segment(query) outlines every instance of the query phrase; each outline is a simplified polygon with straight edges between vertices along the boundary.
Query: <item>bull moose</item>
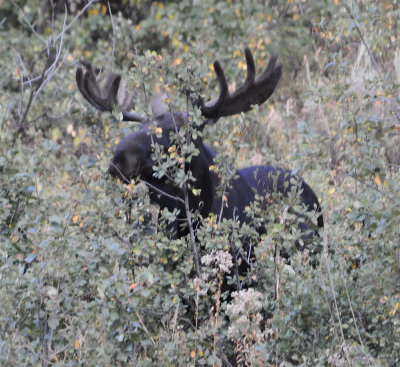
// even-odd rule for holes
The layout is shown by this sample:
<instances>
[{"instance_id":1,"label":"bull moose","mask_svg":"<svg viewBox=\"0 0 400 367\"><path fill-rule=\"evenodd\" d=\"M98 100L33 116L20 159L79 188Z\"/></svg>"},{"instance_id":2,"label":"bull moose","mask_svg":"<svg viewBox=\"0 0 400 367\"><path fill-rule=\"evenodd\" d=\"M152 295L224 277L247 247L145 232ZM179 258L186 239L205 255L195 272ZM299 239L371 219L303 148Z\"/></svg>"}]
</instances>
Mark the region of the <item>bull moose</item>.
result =
<instances>
[{"instance_id":1,"label":"bull moose","mask_svg":"<svg viewBox=\"0 0 400 367\"><path fill-rule=\"evenodd\" d=\"M133 97L128 93L120 93L123 87L121 76L111 72L101 87L90 63L85 70L77 68L76 79L79 90L91 105L101 111L111 111L116 104L120 106L124 120L142 122L140 129L124 137L118 145L110 164L108 172L128 183L133 178L141 178L149 187L150 199L162 208L178 212L177 217L171 229L172 235L179 238L188 234L194 228L191 222L191 213L197 211L202 219L212 213L227 219L234 219L244 223L251 223L244 208L254 201L256 194L264 196L269 193L276 192L286 196L293 186L293 179L295 179L301 200L307 211L316 211L318 216L317 223L318 227L323 227L323 218L317 197L308 184L291 174L289 170L264 165L247 167L238 171L225 192L225 202L216 194L220 179L217 174L208 168L213 165L216 153L203 143L200 133L190 139L197 152L184 167L185 173L190 171L192 178L191 186L197 191L190 190L173 182L169 177L158 175L155 170L154 151L156 143L166 151L172 146L171 137L189 122L188 113L176 112L164 107L157 96L152 102L153 116L149 119L131 110ZM207 102L197 98L195 102L205 120L197 129L201 130L205 125L216 123L221 117L234 115L249 111L253 105L261 105L272 95L282 75L282 64L277 62L277 56L272 56L262 74L256 77L254 60L250 50L246 47L247 76L244 83L232 93L228 91L228 86L222 67L218 61L214 61L214 69L220 85L220 93L218 97ZM304 222L299 228L305 232L316 233ZM237 252L235 257L244 256Z\"/></svg>"}]
</instances>

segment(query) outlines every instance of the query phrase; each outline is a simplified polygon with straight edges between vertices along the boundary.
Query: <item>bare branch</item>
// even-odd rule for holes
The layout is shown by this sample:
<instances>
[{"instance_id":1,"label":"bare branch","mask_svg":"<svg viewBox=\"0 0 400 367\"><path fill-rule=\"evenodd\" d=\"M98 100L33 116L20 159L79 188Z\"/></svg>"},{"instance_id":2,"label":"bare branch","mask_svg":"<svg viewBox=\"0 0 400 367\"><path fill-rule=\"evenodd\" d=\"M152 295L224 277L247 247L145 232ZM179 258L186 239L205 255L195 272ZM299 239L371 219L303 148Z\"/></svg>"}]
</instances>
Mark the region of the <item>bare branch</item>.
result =
<instances>
[{"instance_id":1,"label":"bare branch","mask_svg":"<svg viewBox=\"0 0 400 367\"><path fill-rule=\"evenodd\" d=\"M100 0L90 0L79 12L69 24L54 38L54 42L57 42L58 39L62 37L63 37L63 33L70 29L73 24L77 21L86 10L88 8L93 4L98 2Z\"/></svg>"},{"instance_id":2,"label":"bare branch","mask_svg":"<svg viewBox=\"0 0 400 367\"><path fill-rule=\"evenodd\" d=\"M109 60L107 64L106 73L109 73L111 66L112 61L114 57L115 48L116 38L116 32L112 14L111 7L109 1L107 3L110 16L111 23L112 27L113 34L112 41L112 49L111 54Z\"/></svg>"}]
</instances>

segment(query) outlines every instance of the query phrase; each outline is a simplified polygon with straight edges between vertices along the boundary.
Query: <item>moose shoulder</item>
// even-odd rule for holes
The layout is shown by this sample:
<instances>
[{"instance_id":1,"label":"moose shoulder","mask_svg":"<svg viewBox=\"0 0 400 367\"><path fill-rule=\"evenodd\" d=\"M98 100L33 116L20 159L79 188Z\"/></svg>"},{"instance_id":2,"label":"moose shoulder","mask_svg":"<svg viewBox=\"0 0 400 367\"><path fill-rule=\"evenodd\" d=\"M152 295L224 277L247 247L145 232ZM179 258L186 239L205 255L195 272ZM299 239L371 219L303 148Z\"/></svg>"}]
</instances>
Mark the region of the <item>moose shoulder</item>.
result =
<instances>
[{"instance_id":1,"label":"moose shoulder","mask_svg":"<svg viewBox=\"0 0 400 367\"><path fill-rule=\"evenodd\" d=\"M111 111L115 104L121 105L124 120L143 122L141 129L125 137L117 147L109 168L109 173L120 178L126 182L138 177L148 184L152 200L162 208L167 208L171 211L178 209L177 224L187 221L187 211L185 207L185 189L175 184L167 177L158 178L153 169L155 164L152 153L157 142L166 152L171 145L171 133L176 132L188 123L187 113L171 112L161 108L158 103L153 104L153 117L151 121L130 110L132 103L132 97L122 89L121 76L111 73L101 88L90 65L85 72L79 67L76 76L78 87L82 94L93 106L102 111ZM253 166L239 170L226 191L226 201L225 206L216 191L220 181L217 175L209 169L215 157L215 153L197 136L192 142L198 151L185 167L185 171L190 171L193 178L192 186L200 194L194 195L190 189L187 193L190 211L198 211L203 219L212 213L228 219L236 218L243 223L249 221L244 208L254 201L256 193L260 195L276 192L286 196L292 185L293 177L288 170L267 166ZM262 74L256 78L254 61L250 51L246 47L247 76L243 85L232 93L228 92L228 87L223 70L218 62L213 63L220 86L220 97L208 102L196 101L205 119L204 125L216 123L220 117L233 115L248 111L256 104L261 104L268 99L276 87L282 74L282 65L276 62L277 58L273 56ZM316 195L303 180L297 185L303 203L308 211L321 211ZM174 229L176 236L180 237L188 234L188 227L176 225ZM322 215L318 214L318 226L323 227ZM154 133L155 127L161 129L161 134Z\"/></svg>"}]
</instances>

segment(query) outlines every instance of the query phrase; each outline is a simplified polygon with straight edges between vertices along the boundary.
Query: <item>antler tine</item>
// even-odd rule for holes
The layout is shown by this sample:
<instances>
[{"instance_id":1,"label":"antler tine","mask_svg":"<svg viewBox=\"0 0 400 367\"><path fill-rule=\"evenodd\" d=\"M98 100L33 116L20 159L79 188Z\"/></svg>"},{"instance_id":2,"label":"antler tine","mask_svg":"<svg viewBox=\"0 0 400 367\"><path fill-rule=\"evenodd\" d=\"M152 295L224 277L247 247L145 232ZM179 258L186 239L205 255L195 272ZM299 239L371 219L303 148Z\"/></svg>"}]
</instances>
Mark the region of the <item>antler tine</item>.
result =
<instances>
[{"instance_id":1,"label":"antler tine","mask_svg":"<svg viewBox=\"0 0 400 367\"><path fill-rule=\"evenodd\" d=\"M83 96L84 96L86 100L96 108L101 110L102 108L101 106L97 106L94 100L93 101L90 95L87 91L85 87L84 79L85 77L84 72L82 68L78 68L76 72L76 80L78 88Z\"/></svg>"},{"instance_id":2,"label":"antler tine","mask_svg":"<svg viewBox=\"0 0 400 367\"><path fill-rule=\"evenodd\" d=\"M243 87L247 87L248 85L252 85L255 79L256 72L255 69L255 63L251 52L249 48L247 46L245 49L245 54L247 66L247 76L245 81Z\"/></svg>"},{"instance_id":3,"label":"antler tine","mask_svg":"<svg viewBox=\"0 0 400 367\"><path fill-rule=\"evenodd\" d=\"M274 70L277 60L277 56L275 55L273 55L270 59L266 68L262 74L259 77L257 81L260 82L261 82L269 77L270 75ZM278 64L278 66L280 65L280 67L282 66L281 64Z\"/></svg>"},{"instance_id":4,"label":"antler tine","mask_svg":"<svg viewBox=\"0 0 400 367\"><path fill-rule=\"evenodd\" d=\"M226 99L229 93L226 78L222 68L219 62L215 61L213 66L217 76L220 86L220 93L219 97L213 100L201 105L201 109L203 116L207 117L212 114L219 109L223 103Z\"/></svg>"},{"instance_id":5,"label":"antler tine","mask_svg":"<svg viewBox=\"0 0 400 367\"><path fill-rule=\"evenodd\" d=\"M282 63L276 63L278 56L272 56L269 61L267 67L259 77L255 78L255 63L250 49L246 47L245 52L247 67L247 75L244 84L231 94L228 91L226 79L223 71L220 65L217 61L213 64L220 84L221 90L220 95L217 99L204 103L200 106L203 116L209 119L215 120L220 117L234 115L243 112L249 111L253 105L264 103L271 95L275 89L282 75Z\"/></svg>"},{"instance_id":6,"label":"antler tine","mask_svg":"<svg viewBox=\"0 0 400 367\"><path fill-rule=\"evenodd\" d=\"M102 111L112 111L113 105L118 103L117 98L118 89L121 81L121 76L110 73L102 90L99 85L97 81L91 65L90 65L87 72L84 77L84 86L87 92L90 96L92 101L94 101L98 109Z\"/></svg>"},{"instance_id":7,"label":"antler tine","mask_svg":"<svg viewBox=\"0 0 400 367\"><path fill-rule=\"evenodd\" d=\"M133 107L133 94L126 91L122 81L121 75L110 72L102 88L97 81L96 76L90 63L88 63L86 72L84 72L82 68L78 68L76 72L76 80L78 88L87 101L100 111L112 111L114 105L120 105L122 108L123 119L127 121L136 121L144 123L148 121L147 118L129 110Z\"/></svg>"}]
</instances>

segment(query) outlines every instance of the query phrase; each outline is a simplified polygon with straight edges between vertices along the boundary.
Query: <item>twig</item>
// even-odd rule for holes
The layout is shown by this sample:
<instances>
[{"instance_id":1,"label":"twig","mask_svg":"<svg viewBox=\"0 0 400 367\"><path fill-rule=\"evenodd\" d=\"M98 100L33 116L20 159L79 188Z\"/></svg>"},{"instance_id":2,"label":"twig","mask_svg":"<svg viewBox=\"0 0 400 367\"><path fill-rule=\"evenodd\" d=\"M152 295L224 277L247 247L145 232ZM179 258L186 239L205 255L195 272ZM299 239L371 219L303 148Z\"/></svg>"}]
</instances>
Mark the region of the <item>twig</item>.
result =
<instances>
[{"instance_id":1,"label":"twig","mask_svg":"<svg viewBox=\"0 0 400 367\"><path fill-rule=\"evenodd\" d=\"M344 349L343 347L344 352L344 356L348 365L351 366L351 364L348 358L347 353L347 344L344 335L343 329L340 312L337 303L334 287L330 270L330 267L328 255L328 244L327 231L324 231L323 242L323 258L325 261L331 293L333 298L336 315L339 325L340 332Z\"/></svg>"},{"instance_id":2,"label":"twig","mask_svg":"<svg viewBox=\"0 0 400 367\"><path fill-rule=\"evenodd\" d=\"M112 10L111 12L110 2L108 1L107 3L110 16L111 23L112 27L113 34L112 41L112 48L110 58L108 62L108 65L106 69L106 74L108 74L109 70L110 70L112 61L114 56L116 40L116 34L115 27L113 19Z\"/></svg>"},{"instance_id":3,"label":"twig","mask_svg":"<svg viewBox=\"0 0 400 367\"><path fill-rule=\"evenodd\" d=\"M335 165L320 158L318 158L318 159L332 168L334 168L343 174L368 187L380 193L388 198L398 205L400 205L395 198L390 195L387 193L379 189L373 185L368 183L357 177L348 172L344 171L343 169L338 166Z\"/></svg>"},{"instance_id":4,"label":"twig","mask_svg":"<svg viewBox=\"0 0 400 367\"><path fill-rule=\"evenodd\" d=\"M378 75L382 74L380 73L378 65L367 43L355 18L354 15L349 7L347 3L344 3L345 8L350 17L354 22L355 28L363 44L366 49L369 56L373 64L374 68ZM392 110L395 116L397 121L400 123L400 114L396 106L392 103L390 103L390 107Z\"/></svg>"},{"instance_id":5,"label":"twig","mask_svg":"<svg viewBox=\"0 0 400 367\"><path fill-rule=\"evenodd\" d=\"M15 135L13 140L12 147L14 147L17 140L19 133L23 130L21 130L24 123L27 117L27 115L30 109L33 102L34 94L34 89L31 89L28 102L25 108L25 110L19 121L17 125L19 127L18 128ZM39 85L41 84L44 78L44 74L46 70L46 66L42 72ZM23 94L23 88L22 86L21 94ZM23 98L22 95L21 98Z\"/></svg>"},{"instance_id":6,"label":"twig","mask_svg":"<svg viewBox=\"0 0 400 367\"><path fill-rule=\"evenodd\" d=\"M201 268L199 260L199 256L196 242L195 237L191 215L189 203L188 193L188 189L186 185L185 187L184 194L185 201L184 201L187 220L187 221L189 228L190 239L192 246L192 248L195 264L197 278L201 278Z\"/></svg>"},{"instance_id":7,"label":"twig","mask_svg":"<svg viewBox=\"0 0 400 367\"><path fill-rule=\"evenodd\" d=\"M184 200L177 196L174 196L167 193L158 188L144 180L140 179L137 180L140 182L142 182L146 184L147 186L156 191L162 195L167 197L173 200L175 200L184 204L185 202Z\"/></svg>"},{"instance_id":8,"label":"twig","mask_svg":"<svg viewBox=\"0 0 400 367\"><path fill-rule=\"evenodd\" d=\"M63 37L63 33L67 31L75 22L75 21L79 19L81 15L85 12L87 8L91 6L94 3L96 3L100 0L90 0L80 11L68 25L63 30L63 31L54 38L54 42L56 42L59 38Z\"/></svg>"},{"instance_id":9,"label":"twig","mask_svg":"<svg viewBox=\"0 0 400 367\"><path fill-rule=\"evenodd\" d=\"M217 339L216 343L220 353L220 356L223 362L226 367L232 367L232 365L227 358L223 350L222 344L220 340L218 339Z\"/></svg>"},{"instance_id":10,"label":"twig","mask_svg":"<svg viewBox=\"0 0 400 367\"><path fill-rule=\"evenodd\" d=\"M349 304L352 315L356 329L358 338L361 346L365 354L365 349L361 336L358 326L357 319L356 319L352 305L352 303L349 295L347 286L346 281L346 279L344 279L344 286L346 294ZM369 358L367 358L367 362L369 366L371 365L369 361Z\"/></svg>"},{"instance_id":11,"label":"twig","mask_svg":"<svg viewBox=\"0 0 400 367\"><path fill-rule=\"evenodd\" d=\"M27 18L24 13L22 9L16 4L14 0L12 0L12 3L14 7L18 8L22 16L22 17L28 26L35 35L45 44L47 43L45 39L38 33L36 31L33 26Z\"/></svg>"},{"instance_id":12,"label":"twig","mask_svg":"<svg viewBox=\"0 0 400 367\"><path fill-rule=\"evenodd\" d=\"M189 192L188 183L185 179L184 188L184 203L186 216L189 229L190 239L191 242L197 277L201 279L201 268L200 264L198 251L195 237L189 201ZM176 135L179 138L179 131L178 127L172 107L171 103L168 103L169 111L173 121L175 129ZM183 146L185 143L178 139L178 143L180 147L181 151L183 151ZM186 138L186 144L188 144L191 138L189 130ZM186 167L184 165L183 169L186 171Z\"/></svg>"},{"instance_id":13,"label":"twig","mask_svg":"<svg viewBox=\"0 0 400 367\"><path fill-rule=\"evenodd\" d=\"M57 48L57 52L53 62L48 68L46 64L45 71L48 70L50 71L47 74L46 79L42 81L37 89L32 104L36 99L37 97L44 87L51 79L63 64L66 58L65 55L63 59L60 64L58 62L60 58L62 49L63 42L63 38L65 31L65 27L67 16L67 8L65 8L63 27L61 33L61 38L59 46ZM51 62L52 51L54 48L55 41L51 40L48 49L50 50L48 58L48 62ZM57 63L59 65L56 67Z\"/></svg>"},{"instance_id":14,"label":"twig","mask_svg":"<svg viewBox=\"0 0 400 367\"><path fill-rule=\"evenodd\" d=\"M143 322L140 316L136 310L135 313L138 318L140 323L144 329L147 334L149 334L151 340L154 346L156 344L152 336L151 336L149 331L146 326Z\"/></svg>"},{"instance_id":15,"label":"twig","mask_svg":"<svg viewBox=\"0 0 400 367\"><path fill-rule=\"evenodd\" d=\"M219 215L218 224L220 224L222 220L223 211L224 207L224 199L225 195L226 185L224 185L224 186L221 199L221 207Z\"/></svg>"},{"instance_id":16,"label":"twig","mask_svg":"<svg viewBox=\"0 0 400 367\"><path fill-rule=\"evenodd\" d=\"M136 60L138 67L138 69L142 85L145 100L145 104L148 105L148 101L146 89L144 77L144 75L142 71L141 62L140 64L138 53L136 47L135 50Z\"/></svg>"},{"instance_id":17,"label":"twig","mask_svg":"<svg viewBox=\"0 0 400 367\"><path fill-rule=\"evenodd\" d=\"M140 179L138 179L139 182L143 182L144 183L149 187L160 194L169 198L175 200L184 204L185 202L184 200L176 196L171 195L158 188L144 180ZM124 175L116 165L112 162L109 164L112 165L118 172L124 181L128 184L130 183L130 180L124 176Z\"/></svg>"}]
</instances>

